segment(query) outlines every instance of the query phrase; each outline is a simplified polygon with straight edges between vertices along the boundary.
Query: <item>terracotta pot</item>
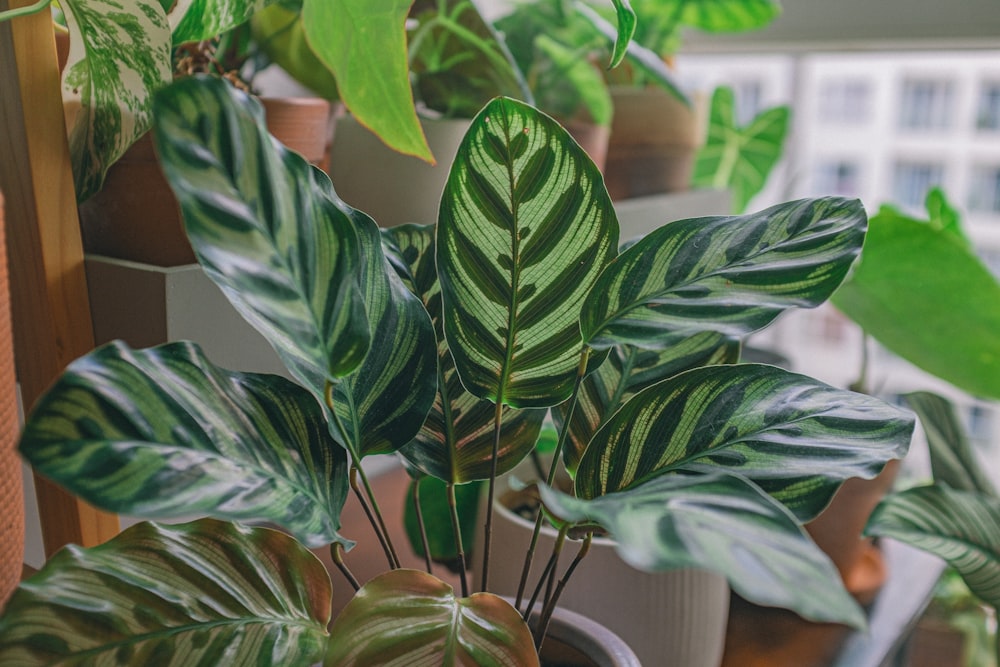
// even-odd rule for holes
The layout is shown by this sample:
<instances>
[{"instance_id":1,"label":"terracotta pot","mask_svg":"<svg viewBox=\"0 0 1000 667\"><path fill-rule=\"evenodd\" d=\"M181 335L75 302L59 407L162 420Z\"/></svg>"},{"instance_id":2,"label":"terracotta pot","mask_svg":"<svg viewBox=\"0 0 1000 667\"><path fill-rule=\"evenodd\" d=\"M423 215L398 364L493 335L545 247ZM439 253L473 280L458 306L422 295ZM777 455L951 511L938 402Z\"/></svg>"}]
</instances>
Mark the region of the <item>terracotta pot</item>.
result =
<instances>
[{"instance_id":1,"label":"terracotta pot","mask_svg":"<svg viewBox=\"0 0 1000 667\"><path fill-rule=\"evenodd\" d=\"M81 227L85 252L159 266L176 266L194 263L195 258L184 230L178 204L162 173L153 145L151 134L147 134L134 144L109 170L102 190L80 205ZM316 164L323 164L329 133L329 102L316 98L298 98L293 100L264 100L269 130L280 141Z\"/></svg>"},{"instance_id":2,"label":"terracotta pot","mask_svg":"<svg viewBox=\"0 0 1000 667\"><path fill-rule=\"evenodd\" d=\"M924 618L918 623L911 639L908 653L910 659L907 667L962 667L966 664L965 655L965 636L958 630L939 620L932 620Z\"/></svg>"},{"instance_id":3,"label":"terracotta pot","mask_svg":"<svg viewBox=\"0 0 1000 667\"><path fill-rule=\"evenodd\" d=\"M603 625L581 614L559 607L555 611L549 625L548 632L541 651L541 662L543 666L574 667L641 667L642 664L627 642ZM537 621L538 613L534 611L530 620L532 626Z\"/></svg>"},{"instance_id":4,"label":"terracotta pot","mask_svg":"<svg viewBox=\"0 0 1000 667\"><path fill-rule=\"evenodd\" d=\"M611 87L614 111L605 172L605 178L609 193L616 200L684 190L688 189L695 156L701 140L696 111L659 88Z\"/></svg>"}]
</instances>

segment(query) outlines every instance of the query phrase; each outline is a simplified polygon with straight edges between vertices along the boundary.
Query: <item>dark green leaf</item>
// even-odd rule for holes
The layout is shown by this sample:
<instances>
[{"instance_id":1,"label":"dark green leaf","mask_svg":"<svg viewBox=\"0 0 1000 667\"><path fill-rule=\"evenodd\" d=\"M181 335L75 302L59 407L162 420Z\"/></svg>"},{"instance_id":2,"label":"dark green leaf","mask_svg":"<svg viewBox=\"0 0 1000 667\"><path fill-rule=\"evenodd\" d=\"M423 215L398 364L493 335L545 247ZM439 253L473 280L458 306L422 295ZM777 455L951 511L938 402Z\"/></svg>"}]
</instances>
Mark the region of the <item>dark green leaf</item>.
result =
<instances>
[{"instance_id":1,"label":"dark green leaf","mask_svg":"<svg viewBox=\"0 0 1000 667\"><path fill-rule=\"evenodd\" d=\"M37 405L26 424L20 444L21 454L40 472L91 503L106 510L151 518L170 518L202 513L225 519L262 519L275 522L312 547L334 542L353 544L338 535L340 512L347 495L346 454L331 438L321 407L305 390L280 376L236 373L214 367L192 343L175 343L135 352L120 342L109 344L75 361Z\"/></svg>"},{"instance_id":2,"label":"dark green leaf","mask_svg":"<svg viewBox=\"0 0 1000 667\"><path fill-rule=\"evenodd\" d=\"M412 500L412 490L415 485L420 484L419 498L432 560L450 567L455 566L458 554L448 501L446 483L433 477L424 477L418 480L411 480L404 511L404 525L410 545L418 556L424 556L424 551L415 509ZM476 483L456 485L455 493L463 546L468 560L468 552L474 542L478 525L478 509L483 483Z\"/></svg>"},{"instance_id":3,"label":"dark green leaf","mask_svg":"<svg viewBox=\"0 0 1000 667\"><path fill-rule=\"evenodd\" d=\"M628 0L613 0L617 17L617 35L609 66L613 68L618 66L624 57L636 29L637 17Z\"/></svg>"},{"instance_id":4,"label":"dark green leaf","mask_svg":"<svg viewBox=\"0 0 1000 667\"><path fill-rule=\"evenodd\" d=\"M188 667L196 665L250 665L254 664L307 665L320 660L326 647L332 595L330 580L323 564L305 548L281 532L206 519L182 525L138 524L101 546L85 549L73 545L59 552L37 574L21 584L0 619L0 664L21 667L40 665L155 665L159 667Z\"/></svg>"}]
</instances>

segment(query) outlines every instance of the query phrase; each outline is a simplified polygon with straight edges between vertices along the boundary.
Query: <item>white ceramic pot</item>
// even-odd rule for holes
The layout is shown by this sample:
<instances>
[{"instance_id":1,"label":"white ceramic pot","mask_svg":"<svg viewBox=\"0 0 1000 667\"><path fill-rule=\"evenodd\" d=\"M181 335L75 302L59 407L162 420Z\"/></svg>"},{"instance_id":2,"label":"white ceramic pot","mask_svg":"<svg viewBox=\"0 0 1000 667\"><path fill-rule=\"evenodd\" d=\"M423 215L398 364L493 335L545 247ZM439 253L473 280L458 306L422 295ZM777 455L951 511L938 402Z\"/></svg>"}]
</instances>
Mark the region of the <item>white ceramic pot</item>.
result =
<instances>
[{"instance_id":1,"label":"white ceramic pot","mask_svg":"<svg viewBox=\"0 0 1000 667\"><path fill-rule=\"evenodd\" d=\"M559 606L553 613L541 654L543 664L571 665L585 667L641 667L642 665L632 648L623 639L603 625L585 616ZM532 622L537 621L537 613L532 612Z\"/></svg>"}]
</instances>

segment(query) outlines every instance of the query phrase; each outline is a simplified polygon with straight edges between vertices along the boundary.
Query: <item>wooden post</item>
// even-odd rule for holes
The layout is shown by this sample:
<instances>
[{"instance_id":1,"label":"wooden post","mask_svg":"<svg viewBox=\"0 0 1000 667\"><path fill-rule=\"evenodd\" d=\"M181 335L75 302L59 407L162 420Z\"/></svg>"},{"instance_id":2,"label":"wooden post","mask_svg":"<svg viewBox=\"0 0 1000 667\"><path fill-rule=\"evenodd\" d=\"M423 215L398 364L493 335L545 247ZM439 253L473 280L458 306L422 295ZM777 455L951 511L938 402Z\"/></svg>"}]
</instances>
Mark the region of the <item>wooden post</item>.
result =
<instances>
[{"instance_id":1,"label":"wooden post","mask_svg":"<svg viewBox=\"0 0 1000 667\"><path fill-rule=\"evenodd\" d=\"M29 409L69 362L92 349L94 344L76 203L63 115L58 68L50 13L45 11L0 24L0 79L3 83L0 103L0 185L7 202L7 233L16 364L25 408ZM118 532L118 518L90 507L47 480L35 477L42 531L47 557L69 542L91 546L107 540ZM0 0L0 10L28 5L27 0Z\"/></svg>"}]
</instances>

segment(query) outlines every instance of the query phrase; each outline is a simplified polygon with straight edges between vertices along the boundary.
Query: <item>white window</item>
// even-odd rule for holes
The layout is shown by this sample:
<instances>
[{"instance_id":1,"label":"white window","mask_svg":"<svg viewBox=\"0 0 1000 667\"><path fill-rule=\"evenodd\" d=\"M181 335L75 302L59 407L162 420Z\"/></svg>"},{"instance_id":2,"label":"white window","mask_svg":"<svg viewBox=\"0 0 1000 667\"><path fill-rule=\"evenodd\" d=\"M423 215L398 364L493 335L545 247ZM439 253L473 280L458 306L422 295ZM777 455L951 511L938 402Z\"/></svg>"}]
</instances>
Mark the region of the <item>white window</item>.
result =
<instances>
[{"instance_id":1,"label":"white window","mask_svg":"<svg viewBox=\"0 0 1000 667\"><path fill-rule=\"evenodd\" d=\"M900 127L907 129L941 129L950 127L954 94L953 85L950 81L930 79L906 79L903 84L899 119Z\"/></svg>"},{"instance_id":2,"label":"white window","mask_svg":"<svg viewBox=\"0 0 1000 667\"><path fill-rule=\"evenodd\" d=\"M854 197L860 195L859 168L857 163L845 160L833 160L820 163L816 169L814 184L814 193L819 196L828 195L836 195Z\"/></svg>"},{"instance_id":3,"label":"white window","mask_svg":"<svg viewBox=\"0 0 1000 667\"><path fill-rule=\"evenodd\" d=\"M976 125L977 129L995 131L1000 129L1000 82L992 82L983 84L980 90L977 112Z\"/></svg>"},{"instance_id":4,"label":"white window","mask_svg":"<svg viewBox=\"0 0 1000 667\"><path fill-rule=\"evenodd\" d=\"M992 166L977 166L973 168L971 188L969 199L969 207L970 211L1000 214L1000 166L994 165Z\"/></svg>"},{"instance_id":5,"label":"white window","mask_svg":"<svg viewBox=\"0 0 1000 667\"><path fill-rule=\"evenodd\" d=\"M749 124L763 108L762 83L757 80L745 80L734 83L735 115L737 124L744 126Z\"/></svg>"},{"instance_id":6,"label":"white window","mask_svg":"<svg viewBox=\"0 0 1000 667\"><path fill-rule=\"evenodd\" d=\"M895 204L914 209L922 209L929 188L942 185L944 168L940 163L900 161L895 164L893 182L893 200Z\"/></svg>"},{"instance_id":7,"label":"white window","mask_svg":"<svg viewBox=\"0 0 1000 667\"><path fill-rule=\"evenodd\" d=\"M825 123L848 124L863 124L868 120L870 112L871 86L867 80L845 79L833 79L823 82L820 89L819 110L819 119Z\"/></svg>"}]
</instances>

